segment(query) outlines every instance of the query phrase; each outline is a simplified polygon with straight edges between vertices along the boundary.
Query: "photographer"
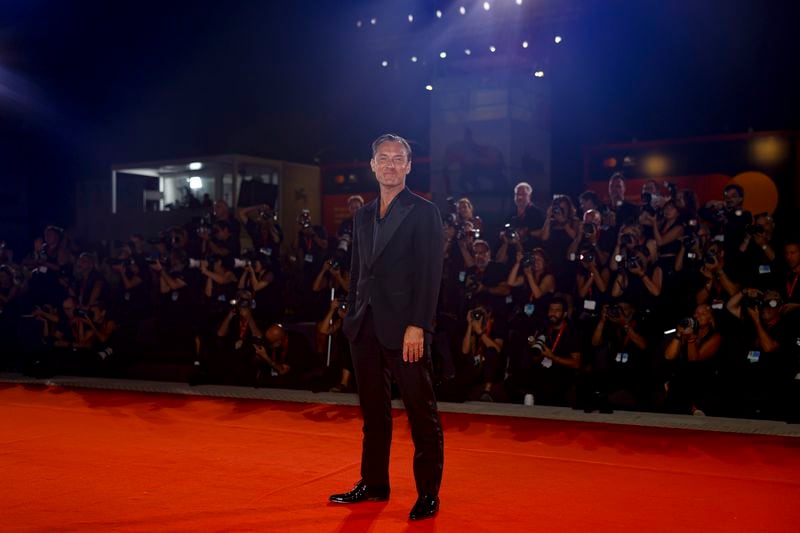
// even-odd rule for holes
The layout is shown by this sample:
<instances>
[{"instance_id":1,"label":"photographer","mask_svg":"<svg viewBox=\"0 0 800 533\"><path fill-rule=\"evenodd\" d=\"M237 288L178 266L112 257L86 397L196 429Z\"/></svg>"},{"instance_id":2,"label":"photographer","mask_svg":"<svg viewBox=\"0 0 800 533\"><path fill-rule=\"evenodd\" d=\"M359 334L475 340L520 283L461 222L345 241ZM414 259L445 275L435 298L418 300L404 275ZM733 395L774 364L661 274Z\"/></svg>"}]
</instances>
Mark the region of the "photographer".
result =
<instances>
[{"instance_id":1,"label":"photographer","mask_svg":"<svg viewBox=\"0 0 800 533\"><path fill-rule=\"evenodd\" d=\"M303 209L298 218L298 228L297 239L294 247L296 251L296 255L302 263L303 272L317 272L320 264L328 251L328 241L327 234L322 226L312 224L311 219L311 212L307 209Z\"/></svg>"},{"instance_id":2,"label":"photographer","mask_svg":"<svg viewBox=\"0 0 800 533\"><path fill-rule=\"evenodd\" d=\"M579 250L590 250L595 257L598 265L603 266L607 264L614 246L615 237L602 222L602 216L600 212L596 210L591 209L584 212L580 229L575 236L567 251L567 256L571 261L575 261L575 257Z\"/></svg>"},{"instance_id":3,"label":"photographer","mask_svg":"<svg viewBox=\"0 0 800 533\"><path fill-rule=\"evenodd\" d=\"M256 371L256 386L260 386L284 388L296 388L304 386L303 373L309 367L309 348L306 338L301 334L287 331L279 324L273 324L267 329L263 343L254 344L255 357L253 359Z\"/></svg>"},{"instance_id":4,"label":"photographer","mask_svg":"<svg viewBox=\"0 0 800 533\"><path fill-rule=\"evenodd\" d=\"M261 323L271 323L281 318L283 307L283 298L279 281L274 273L270 257L263 251L246 253L245 265L239 278L238 285L239 290L248 290L252 293L255 304L254 314Z\"/></svg>"},{"instance_id":5,"label":"photographer","mask_svg":"<svg viewBox=\"0 0 800 533\"><path fill-rule=\"evenodd\" d=\"M506 382L506 389L513 401L519 402L527 391L533 393L536 404L565 406L574 404L576 373L581 364L578 332L567 320L568 307L566 300L560 297L554 297L547 307L547 320L545 328L528 336L526 348L509 364L510 375Z\"/></svg>"},{"instance_id":6,"label":"photographer","mask_svg":"<svg viewBox=\"0 0 800 533\"><path fill-rule=\"evenodd\" d=\"M516 260L507 277L507 284L512 289L514 302L524 302L524 313L530 317L535 311L534 303L539 303L545 298L555 292L556 288L555 276L550 272L548 259L543 249L538 248L528 253L517 252Z\"/></svg>"},{"instance_id":7,"label":"photographer","mask_svg":"<svg viewBox=\"0 0 800 533\"><path fill-rule=\"evenodd\" d=\"M472 400L493 401L492 388L496 380L501 351L503 346L504 333L501 329L499 323L495 322L490 307L479 306L469 310L466 316L467 326L462 342L461 351L465 359L456 379L461 388L462 396Z\"/></svg>"},{"instance_id":8,"label":"photographer","mask_svg":"<svg viewBox=\"0 0 800 533\"><path fill-rule=\"evenodd\" d=\"M545 216L541 209L536 206L532 200L533 189L527 182L519 182L514 189L514 197L515 211L505 219L505 226L506 230L501 233L501 244L496 253L496 262L504 264L509 263L515 256L516 252L523 249L528 250L541 245L541 228L545 220Z\"/></svg>"},{"instance_id":9,"label":"photographer","mask_svg":"<svg viewBox=\"0 0 800 533\"><path fill-rule=\"evenodd\" d=\"M603 306L600 318L593 333L591 343L595 350L594 360L590 365L590 384L594 392L594 401L598 404L590 403L587 407L587 411L597 407L602 411L618 408L629 410L641 409L647 406L650 389L649 373L651 361L645 336L634 314L634 305L628 302L622 301L616 304Z\"/></svg>"},{"instance_id":10,"label":"photographer","mask_svg":"<svg viewBox=\"0 0 800 533\"><path fill-rule=\"evenodd\" d=\"M787 242L784 247L784 256L786 264L787 274L785 279L786 297L786 303L800 304L800 286L797 285L800 278L800 239L795 239Z\"/></svg>"},{"instance_id":11,"label":"photographer","mask_svg":"<svg viewBox=\"0 0 800 533\"><path fill-rule=\"evenodd\" d=\"M250 370L254 354L253 343L254 338L261 338L261 332L258 328L252 312L254 305L253 294L247 290L238 290L235 296L228 304L228 311L216 331L216 348L209 357L207 363L197 370L206 373L205 378L212 378L222 383L245 384L252 384ZM199 378L194 382L200 382Z\"/></svg>"},{"instance_id":12,"label":"photographer","mask_svg":"<svg viewBox=\"0 0 800 533\"><path fill-rule=\"evenodd\" d=\"M712 235L724 235L725 253L731 257L735 257L739 246L746 234L746 227L752 223L752 214L743 208L744 190L739 184L731 183L723 187L723 201L714 200L707 202L705 206L699 210L699 214L712 225Z\"/></svg>"},{"instance_id":13,"label":"photographer","mask_svg":"<svg viewBox=\"0 0 800 533\"><path fill-rule=\"evenodd\" d=\"M608 297L608 291L611 272L607 267L598 265L598 258L596 254L596 248L589 247L579 251L576 257L578 268L576 275L577 296L580 300L578 303L577 308L590 315L594 315L595 313Z\"/></svg>"},{"instance_id":14,"label":"photographer","mask_svg":"<svg viewBox=\"0 0 800 533\"><path fill-rule=\"evenodd\" d=\"M578 202L580 210L583 215L589 211L593 210L602 213L604 206L597 193L587 189L578 196Z\"/></svg>"},{"instance_id":15,"label":"photographer","mask_svg":"<svg viewBox=\"0 0 800 533\"><path fill-rule=\"evenodd\" d=\"M349 216L342 220L337 230L336 236L340 240L345 236L349 236L349 240L352 241L352 236L354 232L354 227L353 225L355 214L361 207L363 207L365 202L363 197L359 195L351 195L347 201L347 208Z\"/></svg>"},{"instance_id":16,"label":"photographer","mask_svg":"<svg viewBox=\"0 0 800 533\"><path fill-rule=\"evenodd\" d=\"M132 256L130 248L125 247L116 258L109 261L111 270L119 279L119 284L113 300L113 309L120 322L120 334L125 340L125 344L129 346L133 344L137 334L140 321L149 315L150 276L143 277L142 273L145 268L143 260L137 260Z\"/></svg>"},{"instance_id":17,"label":"photographer","mask_svg":"<svg viewBox=\"0 0 800 533\"><path fill-rule=\"evenodd\" d=\"M701 415L716 408L716 402L713 397L716 388L715 377L717 366L715 359L721 348L722 338L716 327L711 307L705 303L697 306L692 317L683 318L677 325L675 334L668 342L664 352L664 357L671 365L669 381L665 385L667 411L674 412Z\"/></svg>"},{"instance_id":18,"label":"photographer","mask_svg":"<svg viewBox=\"0 0 800 533\"><path fill-rule=\"evenodd\" d=\"M195 330L200 329L197 325L199 312L198 300L190 289L190 280L185 269L185 253L177 249L169 253L168 257L163 259L151 257L146 259L158 288L157 304L155 308L155 325L159 348L169 353L191 357L196 356Z\"/></svg>"},{"instance_id":19,"label":"photographer","mask_svg":"<svg viewBox=\"0 0 800 533\"><path fill-rule=\"evenodd\" d=\"M625 179L622 173L616 171L609 179L608 186L610 210L615 213L615 220L617 225L623 225L635 223L638 219L639 215L639 208L625 199L626 188Z\"/></svg>"},{"instance_id":20,"label":"photographer","mask_svg":"<svg viewBox=\"0 0 800 533\"><path fill-rule=\"evenodd\" d=\"M721 309L728 298L739 291L739 286L730 279L725 270L725 260L726 254L721 243L714 241L710 241L703 256L703 265L699 271L703 278L703 285L696 294L696 304L707 303L717 310Z\"/></svg>"},{"instance_id":21,"label":"photographer","mask_svg":"<svg viewBox=\"0 0 800 533\"><path fill-rule=\"evenodd\" d=\"M657 246L654 239L645 239L641 225L636 223L622 225L617 235L617 241L609 261L609 267L612 272L617 272L620 268L624 268L624 264L620 265L628 256L632 255L637 247L646 247L649 256L657 257Z\"/></svg>"},{"instance_id":22,"label":"photographer","mask_svg":"<svg viewBox=\"0 0 800 533\"><path fill-rule=\"evenodd\" d=\"M623 267L618 270L610 293L613 298L619 298L632 303L639 309L654 309L656 299L661 295L663 275L660 267L654 264L647 248L640 246L628 252Z\"/></svg>"},{"instance_id":23,"label":"photographer","mask_svg":"<svg viewBox=\"0 0 800 533\"><path fill-rule=\"evenodd\" d=\"M746 288L731 297L726 306L727 310L740 321L740 326L734 330L739 336L731 357L731 364L727 369L728 405L736 409L734 413L751 418L782 418L797 415L798 406L788 403L789 394L798 370L799 343L797 306L785 304L778 290L770 289L763 292L753 288Z\"/></svg>"},{"instance_id":24,"label":"photographer","mask_svg":"<svg viewBox=\"0 0 800 533\"><path fill-rule=\"evenodd\" d=\"M0 354L0 370L13 369L17 364L11 359L16 357L17 348L16 344L18 323L20 312L18 299L20 290L15 278L15 273L11 266L4 264L0 264L0 342L3 347L2 354Z\"/></svg>"},{"instance_id":25,"label":"photographer","mask_svg":"<svg viewBox=\"0 0 800 533\"><path fill-rule=\"evenodd\" d=\"M238 209L238 216L239 220L244 226L251 239L254 249L263 251L272 261L277 262L279 258L280 250L280 246L283 240L283 235L281 227L277 222L277 215L268 204L252 206Z\"/></svg>"},{"instance_id":26,"label":"photographer","mask_svg":"<svg viewBox=\"0 0 800 533\"><path fill-rule=\"evenodd\" d=\"M199 265L200 272L205 278L204 294L209 311L214 314L221 312L229 301L234 298L238 281L233 271L234 262L232 258L228 256L222 258L212 256L207 260L200 260Z\"/></svg>"},{"instance_id":27,"label":"photographer","mask_svg":"<svg viewBox=\"0 0 800 533\"><path fill-rule=\"evenodd\" d=\"M754 287L763 288L778 286L780 279L777 272L778 266L776 262L777 255L772 243L775 226L773 218L767 213L760 213L755 215L753 224L746 226L744 237L739 247L741 261L739 271L741 275L742 282Z\"/></svg>"},{"instance_id":28,"label":"photographer","mask_svg":"<svg viewBox=\"0 0 800 533\"><path fill-rule=\"evenodd\" d=\"M100 272L96 269L94 256L91 253L85 252L80 254L75 266L75 278L73 283L69 290L72 297L76 299L78 306L85 309L94 304L99 300L105 288L105 280Z\"/></svg>"},{"instance_id":29,"label":"photographer","mask_svg":"<svg viewBox=\"0 0 800 533\"><path fill-rule=\"evenodd\" d=\"M342 321L347 313L348 305L344 297L332 299L327 314L317 324L317 333L325 341L329 335L331 339L331 354L332 366L338 370L339 376L339 383L330 388L330 392L345 392L352 390L351 379L354 371L350 351L349 342L341 330ZM327 343L324 343L323 350L327 350Z\"/></svg>"},{"instance_id":30,"label":"photographer","mask_svg":"<svg viewBox=\"0 0 800 533\"><path fill-rule=\"evenodd\" d=\"M504 267L491 260L491 251L488 242L481 240L476 240L473 244L475 264L464 272L464 299L469 307L477 300L485 300L492 310L495 317L502 317L505 313L505 298L511 291L507 281L507 275Z\"/></svg>"},{"instance_id":31,"label":"photographer","mask_svg":"<svg viewBox=\"0 0 800 533\"><path fill-rule=\"evenodd\" d=\"M59 306L67 294L67 288L59 281L63 270L64 274L71 270L73 258L67 244L63 229L52 225L46 227L43 234L44 238L37 238L34 242L33 253L23 260L24 267L32 273L28 285L29 298L32 305L42 305L47 303Z\"/></svg>"},{"instance_id":32,"label":"photographer","mask_svg":"<svg viewBox=\"0 0 800 533\"><path fill-rule=\"evenodd\" d=\"M684 227L680 220L679 211L673 200L664 202L660 217L646 212L641 215L642 223L652 228L653 238L657 247L658 264L667 277L671 276L675 269L675 263L684 233Z\"/></svg>"},{"instance_id":33,"label":"photographer","mask_svg":"<svg viewBox=\"0 0 800 533\"><path fill-rule=\"evenodd\" d=\"M212 255L220 257L235 257L239 255L240 247L238 236L233 233L231 223L224 221L215 221L212 227L213 239L210 232L201 231L197 233L201 240L201 253L206 257ZM234 223L238 225L234 220Z\"/></svg>"},{"instance_id":34,"label":"photographer","mask_svg":"<svg viewBox=\"0 0 800 533\"><path fill-rule=\"evenodd\" d=\"M349 273L344 267L343 262L344 258L342 254L336 254L324 262L312 286L313 292L321 292L332 288L340 291L349 292L350 278Z\"/></svg>"}]
</instances>

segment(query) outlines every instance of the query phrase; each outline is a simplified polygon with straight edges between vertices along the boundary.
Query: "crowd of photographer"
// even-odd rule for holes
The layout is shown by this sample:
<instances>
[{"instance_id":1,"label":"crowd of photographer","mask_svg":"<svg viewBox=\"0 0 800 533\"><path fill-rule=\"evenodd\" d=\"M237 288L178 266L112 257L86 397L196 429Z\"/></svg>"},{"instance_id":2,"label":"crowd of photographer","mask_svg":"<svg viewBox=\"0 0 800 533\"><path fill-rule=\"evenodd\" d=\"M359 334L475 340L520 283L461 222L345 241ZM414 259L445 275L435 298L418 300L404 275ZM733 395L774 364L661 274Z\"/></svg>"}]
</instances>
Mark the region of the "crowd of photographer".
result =
<instances>
[{"instance_id":1,"label":"crowd of photographer","mask_svg":"<svg viewBox=\"0 0 800 533\"><path fill-rule=\"evenodd\" d=\"M514 189L515 208L497 239L485 239L473 204L468 197L455 201L443 217L446 236L445 265L433 353L440 381L439 397L455 400L509 401L568 406L592 410L632 409L715 415L797 419L800 402L800 314L794 312L800 303L800 240L786 232L778 241L774 219L767 213L750 214L743 208L744 190L733 183L725 188L723 197L700 206L695 192L648 180L637 203L627 202L625 177L616 173L609 181L609 203L590 190L579 195L577 208L569 197L558 194L544 210L534 205L531 186L522 182Z\"/></svg>"},{"instance_id":2,"label":"crowd of photographer","mask_svg":"<svg viewBox=\"0 0 800 533\"><path fill-rule=\"evenodd\" d=\"M514 208L499 235L487 235L471 200L463 197L444 208L445 260L432 350L438 398L446 400L513 401L605 411L627 409L749 417L796 418L800 407L800 316L793 312L800 302L800 241L785 232L779 240L770 214L748 212L743 207L744 191L736 185L726 186L723 198L700 205L695 193L652 181L645 183L638 203L627 201L625 177L616 173L609 181L607 203L591 190L579 195L577 208L569 196L557 195L545 209L535 206L532 187L524 182L514 187ZM68 373L121 375L146 352L192 362L191 382L353 391L356 385L341 322L346 314L353 213L365 203L356 195L348 200L350 215L332 236L313 223L307 210L298 217L296 232L286 237L269 205L231 210L224 201L215 201L209 215L184 226L168 228L156 240L134 235L128 241L99 247L79 246L58 227L48 226L29 254L18 260L10 249L0 248L0 334L4 347L3 366L36 375ZM315 322L314 332L301 333L290 324Z\"/></svg>"}]
</instances>

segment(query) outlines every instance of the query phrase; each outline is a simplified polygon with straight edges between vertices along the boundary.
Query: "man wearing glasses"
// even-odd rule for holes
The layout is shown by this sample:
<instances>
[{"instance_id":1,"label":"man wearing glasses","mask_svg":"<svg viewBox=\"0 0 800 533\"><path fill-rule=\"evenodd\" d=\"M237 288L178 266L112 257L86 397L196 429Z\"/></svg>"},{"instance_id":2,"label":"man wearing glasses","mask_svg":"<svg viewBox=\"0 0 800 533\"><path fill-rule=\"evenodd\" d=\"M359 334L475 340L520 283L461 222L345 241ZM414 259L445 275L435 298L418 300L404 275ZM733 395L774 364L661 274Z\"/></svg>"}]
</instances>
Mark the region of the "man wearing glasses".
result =
<instances>
[{"instance_id":1,"label":"man wearing glasses","mask_svg":"<svg viewBox=\"0 0 800 533\"><path fill-rule=\"evenodd\" d=\"M350 343L364 425L363 430L361 478L350 492L330 495L330 501L340 503L387 500L389 496L389 462L392 428L391 405L391 378L397 383L409 420L415 449L413 465L418 498L409 515L411 521L435 516L439 507L438 493L443 471L443 435L432 385L430 344L442 270L444 238L439 211L434 204L411 192L404 184L411 169L411 148L406 140L394 134L386 134L373 141L371 167L379 184L380 196L356 212L354 222L350 292L348 296L348 313L343 320L343 330Z\"/></svg>"}]
</instances>

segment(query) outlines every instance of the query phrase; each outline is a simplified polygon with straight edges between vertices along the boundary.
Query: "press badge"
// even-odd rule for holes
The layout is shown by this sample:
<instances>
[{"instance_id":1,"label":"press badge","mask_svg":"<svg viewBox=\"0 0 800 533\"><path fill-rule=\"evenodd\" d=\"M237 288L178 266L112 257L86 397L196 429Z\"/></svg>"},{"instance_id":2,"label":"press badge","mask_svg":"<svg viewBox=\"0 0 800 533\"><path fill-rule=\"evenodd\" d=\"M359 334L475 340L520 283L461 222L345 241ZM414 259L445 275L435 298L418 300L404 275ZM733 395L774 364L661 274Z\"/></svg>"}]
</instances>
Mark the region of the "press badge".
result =
<instances>
[{"instance_id":1,"label":"press badge","mask_svg":"<svg viewBox=\"0 0 800 533\"><path fill-rule=\"evenodd\" d=\"M474 365L475 367L479 366L481 361L480 359L480 355L476 355L473 357Z\"/></svg>"},{"instance_id":2,"label":"press badge","mask_svg":"<svg viewBox=\"0 0 800 533\"><path fill-rule=\"evenodd\" d=\"M126 291L123 297L125 301L130 301L131 297L131 293Z\"/></svg>"},{"instance_id":3,"label":"press badge","mask_svg":"<svg viewBox=\"0 0 800 533\"><path fill-rule=\"evenodd\" d=\"M225 294L220 294L217 299L218 301L225 302L227 299Z\"/></svg>"},{"instance_id":4,"label":"press badge","mask_svg":"<svg viewBox=\"0 0 800 533\"><path fill-rule=\"evenodd\" d=\"M715 310L722 310L724 307L724 303L722 300L716 299L712 301L712 303L711 308Z\"/></svg>"},{"instance_id":5,"label":"press badge","mask_svg":"<svg viewBox=\"0 0 800 533\"><path fill-rule=\"evenodd\" d=\"M615 357L615 361L619 363L627 363L629 358L629 354L626 352L618 352Z\"/></svg>"},{"instance_id":6,"label":"press badge","mask_svg":"<svg viewBox=\"0 0 800 533\"><path fill-rule=\"evenodd\" d=\"M278 377L279 374L278 373L273 367L271 370L271 376L274 377Z\"/></svg>"},{"instance_id":7,"label":"press badge","mask_svg":"<svg viewBox=\"0 0 800 533\"><path fill-rule=\"evenodd\" d=\"M179 292L177 291L173 291L171 294L171 299L174 303L175 302L178 300L179 296Z\"/></svg>"},{"instance_id":8,"label":"press badge","mask_svg":"<svg viewBox=\"0 0 800 533\"><path fill-rule=\"evenodd\" d=\"M549 368L552 366L553 362L552 360L546 357L542 359L541 364L544 368Z\"/></svg>"},{"instance_id":9,"label":"press badge","mask_svg":"<svg viewBox=\"0 0 800 533\"><path fill-rule=\"evenodd\" d=\"M234 346L236 350L240 350L243 345L243 341L240 339L238 340L237 340Z\"/></svg>"},{"instance_id":10,"label":"press badge","mask_svg":"<svg viewBox=\"0 0 800 533\"><path fill-rule=\"evenodd\" d=\"M265 248L264 251L265 255L270 256L272 255L272 249L270 248Z\"/></svg>"},{"instance_id":11,"label":"press badge","mask_svg":"<svg viewBox=\"0 0 800 533\"><path fill-rule=\"evenodd\" d=\"M532 316L533 312L534 314L535 307L533 303L526 303L523 309L524 313L528 316Z\"/></svg>"},{"instance_id":12,"label":"press badge","mask_svg":"<svg viewBox=\"0 0 800 533\"><path fill-rule=\"evenodd\" d=\"M314 259L314 258L313 254L309 253L306 253L304 257L304 261L308 263L313 263Z\"/></svg>"},{"instance_id":13,"label":"press badge","mask_svg":"<svg viewBox=\"0 0 800 533\"><path fill-rule=\"evenodd\" d=\"M465 282L466 276L466 272L464 271L460 271L458 275L458 279L461 283Z\"/></svg>"},{"instance_id":14,"label":"press badge","mask_svg":"<svg viewBox=\"0 0 800 533\"><path fill-rule=\"evenodd\" d=\"M592 300L584 300L583 307L585 310L594 311L596 308L596 301Z\"/></svg>"},{"instance_id":15,"label":"press badge","mask_svg":"<svg viewBox=\"0 0 800 533\"><path fill-rule=\"evenodd\" d=\"M760 265L758 271L759 269L759 274L767 274L771 273L771 269L769 265Z\"/></svg>"},{"instance_id":16,"label":"press badge","mask_svg":"<svg viewBox=\"0 0 800 533\"><path fill-rule=\"evenodd\" d=\"M747 356L747 360L751 363L756 363L759 361L760 357L760 351L750 351Z\"/></svg>"},{"instance_id":17,"label":"press badge","mask_svg":"<svg viewBox=\"0 0 800 533\"><path fill-rule=\"evenodd\" d=\"M505 299L505 303L508 304L514 303L513 302L513 296L511 295L507 295Z\"/></svg>"}]
</instances>

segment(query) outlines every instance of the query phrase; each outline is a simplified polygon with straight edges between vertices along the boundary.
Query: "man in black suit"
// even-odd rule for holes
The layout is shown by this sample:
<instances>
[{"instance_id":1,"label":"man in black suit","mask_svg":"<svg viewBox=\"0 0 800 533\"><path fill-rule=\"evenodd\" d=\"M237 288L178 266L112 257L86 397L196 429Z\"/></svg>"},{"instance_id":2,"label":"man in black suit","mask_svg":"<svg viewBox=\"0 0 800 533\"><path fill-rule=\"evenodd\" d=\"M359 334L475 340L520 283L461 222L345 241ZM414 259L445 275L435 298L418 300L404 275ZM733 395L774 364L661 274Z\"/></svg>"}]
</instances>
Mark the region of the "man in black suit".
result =
<instances>
[{"instance_id":1,"label":"man in black suit","mask_svg":"<svg viewBox=\"0 0 800 533\"><path fill-rule=\"evenodd\" d=\"M444 240L440 213L434 204L411 192L404 183L411 168L411 149L406 140L394 134L384 134L373 142L371 166L380 187L379 197L356 212L353 236L350 291L348 297L349 311L343 321L343 330L350 343L364 425L363 431L361 479L350 492L331 495L330 501L338 503L355 503L370 500L386 500L389 496L389 461L392 429L391 406L391 378L396 381L409 418L415 450L414 469L418 498L408 518L416 520L435 516L439 506L438 494L443 470L443 435L432 385L430 346L434 329L433 324L442 272Z\"/></svg>"}]
</instances>

